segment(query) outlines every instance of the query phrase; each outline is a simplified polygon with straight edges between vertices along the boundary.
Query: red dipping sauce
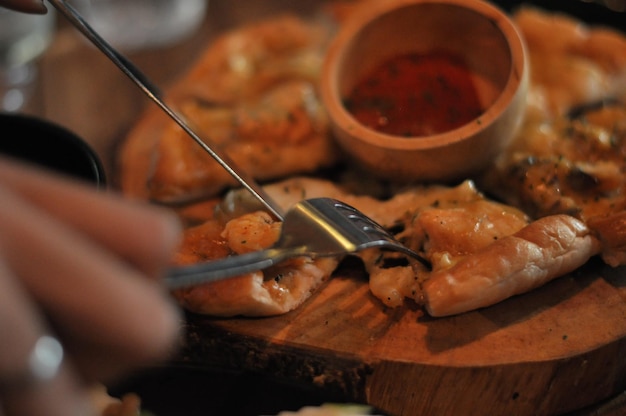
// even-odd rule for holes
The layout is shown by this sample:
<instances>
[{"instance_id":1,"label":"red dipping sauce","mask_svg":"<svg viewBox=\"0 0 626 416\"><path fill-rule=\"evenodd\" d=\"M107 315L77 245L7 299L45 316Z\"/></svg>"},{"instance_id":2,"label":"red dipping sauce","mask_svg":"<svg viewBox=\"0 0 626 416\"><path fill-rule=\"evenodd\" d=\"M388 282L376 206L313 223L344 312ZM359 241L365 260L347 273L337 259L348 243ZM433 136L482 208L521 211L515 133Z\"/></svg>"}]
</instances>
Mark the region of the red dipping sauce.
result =
<instances>
[{"instance_id":1,"label":"red dipping sauce","mask_svg":"<svg viewBox=\"0 0 626 416\"><path fill-rule=\"evenodd\" d=\"M471 72L460 58L444 52L435 52L427 54L410 54L397 56L383 63L356 85L344 104L357 120L368 127L387 134L407 137L433 135L457 128L480 116L484 111L481 105Z\"/></svg>"}]
</instances>

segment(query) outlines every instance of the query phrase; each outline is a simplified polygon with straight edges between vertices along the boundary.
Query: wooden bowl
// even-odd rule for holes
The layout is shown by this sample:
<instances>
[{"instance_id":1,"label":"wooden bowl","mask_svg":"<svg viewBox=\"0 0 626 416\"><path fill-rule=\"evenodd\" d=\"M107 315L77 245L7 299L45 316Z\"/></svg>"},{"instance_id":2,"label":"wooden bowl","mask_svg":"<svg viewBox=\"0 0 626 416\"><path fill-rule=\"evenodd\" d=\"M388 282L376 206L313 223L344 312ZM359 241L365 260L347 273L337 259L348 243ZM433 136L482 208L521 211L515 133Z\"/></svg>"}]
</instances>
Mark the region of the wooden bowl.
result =
<instances>
[{"instance_id":1,"label":"wooden bowl","mask_svg":"<svg viewBox=\"0 0 626 416\"><path fill-rule=\"evenodd\" d=\"M375 0L365 2L344 24L330 46L323 66L320 89L337 141L346 153L367 169L380 176L403 181L453 181L463 179L485 168L507 145L515 134L523 118L528 84L527 60L524 42L515 26L505 13L491 4L476 0L393 0L384 2ZM358 120L346 104L352 101L351 95L368 76L389 61L402 56L412 58L419 57L426 61L436 54L462 64L474 96L480 107L479 111L460 126L444 127L427 134L398 134L381 131ZM417 97L426 96L430 93L419 87L405 87ZM435 110L434 105L411 113L415 118ZM447 112L462 110L455 102L447 102ZM432 117L426 117L422 124L428 124Z\"/></svg>"}]
</instances>

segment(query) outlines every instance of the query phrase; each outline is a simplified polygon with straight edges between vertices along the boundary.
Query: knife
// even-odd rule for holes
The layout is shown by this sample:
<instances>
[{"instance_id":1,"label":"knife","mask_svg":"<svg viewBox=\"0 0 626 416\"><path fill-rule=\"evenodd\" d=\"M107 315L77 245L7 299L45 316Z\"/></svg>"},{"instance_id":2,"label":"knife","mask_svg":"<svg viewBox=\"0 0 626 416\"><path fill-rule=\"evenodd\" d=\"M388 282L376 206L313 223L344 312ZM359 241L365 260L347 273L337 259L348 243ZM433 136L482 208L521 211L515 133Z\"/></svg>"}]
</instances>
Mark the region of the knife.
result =
<instances>
[{"instance_id":1,"label":"knife","mask_svg":"<svg viewBox=\"0 0 626 416\"><path fill-rule=\"evenodd\" d=\"M72 6L63 0L48 0L65 18L102 52L150 98L157 105L172 119L206 152L214 159L235 179L268 209L273 216L282 221L284 217L283 210L265 191L253 178L235 164L233 160L226 154L209 138L205 136L201 138L190 126L189 122L179 113L166 103L160 90L131 62L116 50L97 33Z\"/></svg>"}]
</instances>

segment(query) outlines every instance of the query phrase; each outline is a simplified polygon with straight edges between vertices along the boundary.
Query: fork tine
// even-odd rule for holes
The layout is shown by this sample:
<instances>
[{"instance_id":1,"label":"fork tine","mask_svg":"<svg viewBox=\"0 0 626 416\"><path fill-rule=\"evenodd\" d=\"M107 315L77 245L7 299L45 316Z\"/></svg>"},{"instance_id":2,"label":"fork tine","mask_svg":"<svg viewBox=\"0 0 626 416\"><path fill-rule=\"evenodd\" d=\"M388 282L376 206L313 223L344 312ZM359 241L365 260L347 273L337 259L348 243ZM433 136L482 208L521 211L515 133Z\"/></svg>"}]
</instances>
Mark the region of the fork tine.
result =
<instances>
[{"instance_id":1,"label":"fork tine","mask_svg":"<svg viewBox=\"0 0 626 416\"><path fill-rule=\"evenodd\" d=\"M395 239L391 233L375 221L357 209L343 202L329 198L317 198L304 201L309 205L316 207L318 215L323 214L326 220L330 220L330 225L335 229L347 234L347 238L358 241L358 247L352 251L357 251L361 249L378 247L403 253L418 261L430 270L433 265L427 260ZM374 233L376 235L376 239L371 238ZM324 209L332 205L332 209ZM333 215L335 213L341 215Z\"/></svg>"}]
</instances>

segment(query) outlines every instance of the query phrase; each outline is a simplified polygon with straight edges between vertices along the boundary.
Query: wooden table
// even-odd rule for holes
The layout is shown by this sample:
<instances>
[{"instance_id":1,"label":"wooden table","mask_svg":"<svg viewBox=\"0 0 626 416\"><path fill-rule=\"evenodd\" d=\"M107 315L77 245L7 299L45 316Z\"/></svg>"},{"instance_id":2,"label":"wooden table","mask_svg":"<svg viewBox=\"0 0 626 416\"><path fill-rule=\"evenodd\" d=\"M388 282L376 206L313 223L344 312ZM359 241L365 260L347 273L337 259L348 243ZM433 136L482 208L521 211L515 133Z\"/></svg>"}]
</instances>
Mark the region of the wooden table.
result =
<instances>
[{"instance_id":1,"label":"wooden table","mask_svg":"<svg viewBox=\"0 0 626 416\"><path fill-rule=\"evenodd\" d=\"M53 43L40 62L40 75L35 95L23 112L43 117L67 127L88 141L103 159L110 180L115 186L115 157L116 145L146 106L151 104L134 85L97 51L90 46L68 25L60 21L57 35ZM128 54L129 58L149 76L157 85L166 86L184 71L211 38L223 30L252 19L260 19L277 11L290 10L307 13L315 8L318 2L313 0L301 0L294 2L283 0L256 2L241 0L211 0L208 15L201 29L182 43L161 49ZM241 395L242 386L256 391L255 398L265 394L264 399L271 400L279 388L292 395L292 399L301 398L303 405L309 400L322 401L341 397L322 391L313 391L309 397L297 388L294 392L279 381L269 381L247 370L259 370L258 366L251 365L240 369L230 368L226 374L219 369L193 369L191 374L176 368L173 376L167 369L156 378L162 382L155 384L153 378L140 376L125 387L159 398L161 405L164 393L187 400L195 399L180 394L190 389L184 380L192 382L194 386L202 385L214 392L215 414L219 414ZM626 415L626 399L622 395L583 411L575 415ZM163 392L164 387L173 388L166 380L175 380L179 390ZM256 320L253 325L263 325L263 320ZM173 411L159 415L177 414ZM202 321L194 320L192 326Z\"/></svg>"}]
</instances>

